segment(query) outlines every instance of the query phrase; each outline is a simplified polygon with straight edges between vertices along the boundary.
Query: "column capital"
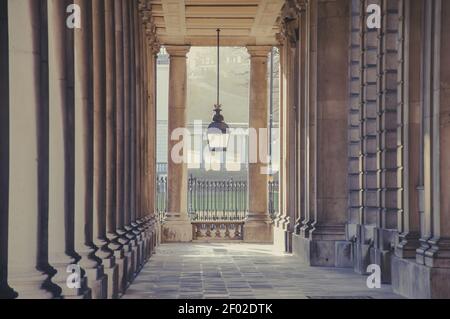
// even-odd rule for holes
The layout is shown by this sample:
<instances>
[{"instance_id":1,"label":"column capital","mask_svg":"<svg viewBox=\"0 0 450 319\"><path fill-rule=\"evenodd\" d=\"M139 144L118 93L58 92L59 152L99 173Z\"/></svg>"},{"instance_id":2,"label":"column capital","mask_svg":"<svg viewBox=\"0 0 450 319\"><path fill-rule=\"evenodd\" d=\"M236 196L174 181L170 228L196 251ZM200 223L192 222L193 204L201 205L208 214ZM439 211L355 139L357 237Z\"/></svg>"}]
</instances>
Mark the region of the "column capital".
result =
<instances>
[{"instance_id":1,"label":"column capital","mask_svg":"<svg viewBox=\"0 0 450 319\"><path fill-rule=\"evenodd\" d=\"M167 45L169 46L165 46L165 47L171 58L174 57L183 57L185 58L191 47L188 45Z\"/></svg>"},{"instance_id":2,"label":"column capital","mask_svg":"<svg viewBox=\"0 0 450 319\"><path fill-rule=\"evenodd\" d=\"M250 54L251 58L256 58L260 57L267 58L270 51L273 47L271 46L263 46L254 45L250 46L247 46L248 53Z\"/></svg>"}]
</instances>

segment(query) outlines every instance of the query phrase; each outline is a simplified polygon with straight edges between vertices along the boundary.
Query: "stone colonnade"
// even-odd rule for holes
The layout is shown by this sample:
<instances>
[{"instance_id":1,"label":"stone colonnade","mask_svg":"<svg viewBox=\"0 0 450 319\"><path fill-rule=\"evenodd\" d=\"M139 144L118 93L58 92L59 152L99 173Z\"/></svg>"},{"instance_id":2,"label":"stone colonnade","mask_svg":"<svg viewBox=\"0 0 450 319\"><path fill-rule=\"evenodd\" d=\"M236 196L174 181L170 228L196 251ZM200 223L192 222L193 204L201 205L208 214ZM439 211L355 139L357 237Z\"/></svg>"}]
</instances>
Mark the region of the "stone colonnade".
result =
<instances>
[{"instance_id":1,"label":"stone colonnade","mask_svg":"<svg viewBox=\"0 0 450 319\"><path fill-rule=\"evenodd\" d=\"M0 296L26 298L117 298L123 293L153 252L158 240L158 227L154 212L155 149L156 105L155 99L156 57L159 47L147 2L122 0L19 0L13 1L1 0L0 5L0 40L1 126L0 245ZM80 6L80 27L71 28L67 23L67 7L72 4ZM79 285L68 284L71 265L76 265Z\"/></svg>"},{"instance_id":2,"label":"stone colonnade","mask_svg":"<svg viewBox=\"0 0 450 319\"><path fill-rule=\"evenodd\" d=\"M187 155L182 148L184 142L183 131L187 126L187 55L190 49L189 45L164 45L170 57L168 133L168 210L161 231L162 241L166 243L177 242L190 242L193 238L193 229L188 214L187 194L188 180ZM263 161L268 153L267 146L269 141L267 134L260 134L260 129L268 129L268 93L269 87L267 78L269 53L272 46L247 46L251 61L250 70L251 75L250 88L250 121L249 126L258 132L257 140L253 142L263 149L258 149L259 154L254 154L255 162L249 164L249 213L245 221L244 234L244 241L255 243L273 243L273 229L269 215L267 195L268 176Z\"/></svg>"},{"instance_id":3,"label":"stone colonnade","mask_svg":"<svg viewBox=\"0 0 450 319\"><path fill-rule=\"evenodd\" d=\"M450 175L449 129L450 23L445 17L449 14L450 2L441 0L387 0L307 1L287 1L283 12L281 41L282 59L282 175L280 213L275 222L275 243L293 252L309 265L318 266L353 267L356 272L366 274L368 265L376 264L381 267L383 282L392 284L395 291L409 297L431 298L450 297L450 249L450 202L448 194ZM369 4L377 4L381 7L382 29L370 29L367 25Z\"/></svg>"}]
</instances>

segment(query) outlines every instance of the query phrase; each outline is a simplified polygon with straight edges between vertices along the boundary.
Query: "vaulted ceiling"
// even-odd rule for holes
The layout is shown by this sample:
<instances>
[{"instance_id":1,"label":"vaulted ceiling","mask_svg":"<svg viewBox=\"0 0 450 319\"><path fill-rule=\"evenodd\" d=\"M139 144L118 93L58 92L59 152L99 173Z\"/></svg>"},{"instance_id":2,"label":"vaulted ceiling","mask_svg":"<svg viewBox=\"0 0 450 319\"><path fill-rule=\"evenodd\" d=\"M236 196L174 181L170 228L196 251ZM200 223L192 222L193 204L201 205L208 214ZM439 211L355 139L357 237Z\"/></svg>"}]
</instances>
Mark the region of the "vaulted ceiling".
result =
<instances>
[{"instance_id":1,"label":"vaulted ceiling","mask_svg":"<svg viewBox=\"0 0 450 319\"><path fill-rule=\"evenodd\" d=\"M231 46L260 45L276 45L276 35L279 31L277 24L280 13L285 1L281 0L150 0L152 15L157 28L158 38L162 44L187 44L195 46L207 46L216 44L216 29L221 28L222 44Z\"/></svg>"}]
</instances>

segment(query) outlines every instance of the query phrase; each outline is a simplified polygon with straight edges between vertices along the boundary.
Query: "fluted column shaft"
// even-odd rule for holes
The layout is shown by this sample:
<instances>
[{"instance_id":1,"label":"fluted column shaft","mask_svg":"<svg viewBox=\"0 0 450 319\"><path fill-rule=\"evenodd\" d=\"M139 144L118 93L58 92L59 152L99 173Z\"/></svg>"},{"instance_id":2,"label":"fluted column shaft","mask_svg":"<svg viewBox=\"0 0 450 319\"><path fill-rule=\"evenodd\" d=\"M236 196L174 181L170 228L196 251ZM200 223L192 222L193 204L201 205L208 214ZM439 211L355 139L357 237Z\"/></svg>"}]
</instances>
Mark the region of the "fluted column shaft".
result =
<instances>
[{"instance_id":1,"label":"fluted column shaft","mask_svg":"<svg viewBox=\"0 0 450 319\"><path fill-rule=\"evenodd\" d=\"M66 67L68 63L65 48L69 45L65 32L66 28L64 14L66 7L64 1L56 0L51 0L46 3L48 7L49 61L49 113L49 195L48 211L49 229L48 235L49 253L49 263L55 268L56 273L52 278L52 282L58 285L62 296L67 297L83 296L88 292L84 282L80 289L68 289L67 284L67 266L75 263L75 259L69 253L73 244L73 228L69 198L72 187L69 171L69 157L73 154L70 150L69 130L74 128L69 125L70 103L67 91L68 83Z\"/></svg>"},{"instance_id":2,"label":"fluted column shaft","mask_svg":"<svg viewBox=\"0 0 450 319\"><path fill-rule=\"evenodd\" d=\"M416 67L421 63L422 51L421 47L423 22L422 17L422 4L420 0L406 1L400 1L400 16L404 17L400 23L400 34L404 36L399 38L399 61L401 61L399 76L399 95L401 99L401 113L399 127L399 136L403 137L404 147L400 150L403 161L403 190L398 201L402 205L398 217L399 242L395 250L396 255L402 258L415 258L416 250L419 246L420 228L419 185L421 185L420 170L420 154L421 116L421 83L420 76L409 77L414 74Z\"/></svg>"},{"instance_id":3,"label":"fluted column shaft","mask_svg":"<svg viewBox=\"0 0 450 319\"><path fill-rule=\"evenodd\" d=\"M8 174L9 168L9 78L8 32L8 1L0 1L0 96L3 96L0 100L0 298L11 298L15 297L15 293L11 289L8 284L8 274L7 270L8 262L8 197L8 188L9 178Z\"/></svg>"},{"instance_id":4,"label":"fluted column shaft","mask_svg":"<svg viewBox=\"0 0 450 319\"><path fill-rule=\"evenodd\" d=\"M47 275L37 269L43 261L39 251L39 245L43 243L39 233L39 164L42 159L39 149L39 139L42 131L40 116L43 107L41 97L41 58L40 44L41 20L40 3L32 0L8 1L9 57L9 67L13 71L9 73L9 129L10 133L9 146L9 214L8 258L8 271L9 283L18 294L20 298L47 298L52 296L41 287Z\"/></svg>"},{"instance_id":5,"label":"fluted column shaft","mask_svg":"<svg viewBox=\"0 0 450 319\"><path fill-rule=\"evenodd\" d=\"M134 192L133 183L133 143L133 132L134 90L134 85L133 42L132 31L133 33L132 22L132 3L127 0L123 0L122 7L123 29L124 80L124 162L124 229L125 231L124 238L128 241L127 256L129 260L128 265L128 280L132 280L136 271L136 265L137 251L135 237L132 226L132 212L134 208L133 197Z\"/></svg>"},{"instance_id":6,"label":"fluted column shaft","mask_svg":"<svg viewBox=\"0 0 450 319\"><path fill-rule=\"evenodd\" d=\"M443 0L436 0L426 4L426 13L430 18L425 32L430 39L429 45L430 55L426 55L425 82L425 130L424 135L426 151L430 152L425 160L425 217L431 236L427 241L429 248L425 252L419 251L417 258L420 262L423 254L425 266L444 269L448 277L450 266L450 148L450 57L449 53L450 47L450 21L447 17L450 13L450 2ZM448 298L450 294L450 289L442 289L441 296ZM422 241L426 239L425 235Z\"/></svg>"},{"instance_id":7,"label":"fluted column shaft","mask_svg":"<svg viewBox=\"0 0 450 319\"><path fill-rule=\"evenodd\" d=\"M93 84L94 122L94 242L99 248L96 253L97 257L101 258L105 268L105 272L108 276L108 298L113 298L117 297L117 267L115 263L115 258L112 252L108 247L109 241L106 236L107 227L106 204L106 177L107 169L106 162L107 158L106 153L106 135L107 131L106 118L107 111L106 104L106 77L105 16L111 14L113 9L111 0L92 0L92 7L93 35ZM108 32L113 32L113 30L108 30Z\"/></svg>"},{"instance_id":8,"label":"fluted column shaft","mask_svg":"<svg viewBox=\"0 0 450 319\"><path fill-rule=\"evenodd\" d=\"M148 130L147 148L148 174L147 180L148 186L148 192L147 190L148 198L148 212L150 221L151 233L151 241L150 254L152 254L157 243L159 225L155 213L155 199L156 191L155 187L156 175L156 136L157 134L156 129L157 125L156 121L157 117L156 112L156 80L157 72L156 68L157 54L159 51L159 45L149 44L147 48L147 68L148 80L147 84L148 90L148 114L147 112Z\"/></svg>"},{"instance_id":9,"label":"fluted column shaft","mask_svg":"<svg viewBox=\"0 0 450 319\"><path fill-rule=\"evenodd\" d=\"M114 18L115 28L115 54L116 92L116 114L115 118L116 132L116 194L115 202L116 218L116 232L119 236L116 240L122 247L123 257L117 261L119 269L118 288L120 293L124 293L126 289L128 279L127 278L131 260L130 257L128 244L129 242L125 235L126 232L125 227L125 189L125 176L127 173L125 167L125 71L124 11L126 10L125 0L115 0L114 8L115 10Z\"/></svg>"},{"instance_id":10,"label":"fluted column shaft","mask_svg":"<svg viewBox=\"0 0 450 319\"><path fill-rule=\"evenodd\" d=\"M91 13L91 2L87 0L78 0L75 2L85 14L81 15L81 28L75 30L74 44L75 48L74 60L75 70L74 76L75 98L75 187L74 198L75 210L75 249L81 257L79 263L86 271L89 287L92 291L92 298L96 299L107 298L107 284L103 266L100 261L94 255L96 247L93 243L93 185L92 181L93 169L93 107L90 86L92 82L92 72L90 60L90 53L91 25L89 17Z\"/></svg>"}]
</instances>

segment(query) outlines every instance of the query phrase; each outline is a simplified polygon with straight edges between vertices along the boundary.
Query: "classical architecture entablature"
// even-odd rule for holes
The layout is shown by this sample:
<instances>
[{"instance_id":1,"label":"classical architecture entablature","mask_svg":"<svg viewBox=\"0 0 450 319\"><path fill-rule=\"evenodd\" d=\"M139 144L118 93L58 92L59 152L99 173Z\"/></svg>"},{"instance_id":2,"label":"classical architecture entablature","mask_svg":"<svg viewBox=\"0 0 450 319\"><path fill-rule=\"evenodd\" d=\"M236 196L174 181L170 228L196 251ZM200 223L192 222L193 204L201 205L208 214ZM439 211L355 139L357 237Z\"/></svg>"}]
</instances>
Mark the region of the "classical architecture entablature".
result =
<instances>
[{"instance_id":1,"label":"classical architecture entablature","mask_svg":"<svg viewBox=\"0 0 450 319\"><path fill-rule=\"evenodd\" d=\"M221 42L223 46L271 45L278 45L275 34L279 33L279 26L278 22L284 1L280 0L147 0L144 5L150 13L152 22L155 26L158 39L163 44L201 46L212 46L216 44L216 29L220 28L222 32L222 38Z\"/></svg>"}]
</instances>

